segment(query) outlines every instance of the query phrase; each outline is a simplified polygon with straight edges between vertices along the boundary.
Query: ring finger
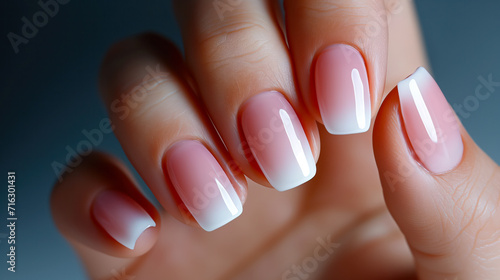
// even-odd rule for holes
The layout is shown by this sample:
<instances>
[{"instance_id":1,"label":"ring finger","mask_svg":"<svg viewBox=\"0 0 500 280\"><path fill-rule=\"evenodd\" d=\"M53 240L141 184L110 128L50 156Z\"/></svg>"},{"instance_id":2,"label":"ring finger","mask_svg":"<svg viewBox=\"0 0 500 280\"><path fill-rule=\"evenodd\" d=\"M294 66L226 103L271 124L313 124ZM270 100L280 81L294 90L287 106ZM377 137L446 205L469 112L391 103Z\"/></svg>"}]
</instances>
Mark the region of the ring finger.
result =
<instances>
[{"instance_id":1,"label":"ring finger","mask_svg":"<svg viewBox=\"0 0 500 280\"><path fill-rule=\"evenodd\" d=\"M232 161L196 98L187 83L187 75L180 53L171 43L156 35L147 34L120 42L111 48L103 62L100 79L103 98L115 128L115 133L129 159L164 208L173 216L187 223L195 222L206 230L211 231L236 218L242 211L242 205L246 196L246 182L238 168L230 165Z\"/></svg>"}]
</instances>

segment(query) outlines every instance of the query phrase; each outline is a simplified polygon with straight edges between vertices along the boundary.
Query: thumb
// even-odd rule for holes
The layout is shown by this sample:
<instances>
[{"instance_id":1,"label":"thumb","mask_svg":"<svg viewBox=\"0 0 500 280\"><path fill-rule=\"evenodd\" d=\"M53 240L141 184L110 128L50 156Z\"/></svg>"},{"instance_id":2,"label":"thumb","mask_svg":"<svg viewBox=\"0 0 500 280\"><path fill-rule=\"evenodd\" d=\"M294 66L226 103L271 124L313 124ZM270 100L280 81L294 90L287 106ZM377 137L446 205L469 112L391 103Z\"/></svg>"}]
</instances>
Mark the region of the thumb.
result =
<instances>
[{"instance_id":1,"label":"thumb","mask_svg":"<svg viewBox=\"0 0 500 280\"><path fill-rule=\"evenodd\" d=\"M500 274L500 214L497 210L500 206L500 169L473 141L459 122L435 81L424 68L419 68L416 72L398 84L386 98L377 117L374 129L374 150L387 206L404 235L413 254L419 279L497 279Z\"/></svg>"}]
</instances>

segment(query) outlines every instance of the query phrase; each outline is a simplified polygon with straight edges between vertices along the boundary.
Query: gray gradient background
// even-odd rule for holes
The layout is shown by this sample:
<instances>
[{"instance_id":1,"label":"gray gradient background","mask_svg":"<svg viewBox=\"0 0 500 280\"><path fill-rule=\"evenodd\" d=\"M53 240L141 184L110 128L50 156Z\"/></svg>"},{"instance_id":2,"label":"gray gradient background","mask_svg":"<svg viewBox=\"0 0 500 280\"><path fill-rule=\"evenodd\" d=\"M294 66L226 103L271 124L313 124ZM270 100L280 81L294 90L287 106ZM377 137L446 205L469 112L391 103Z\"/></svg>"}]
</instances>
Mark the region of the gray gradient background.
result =
<instances>
[{"instance_id":1,"label":"gray gradient background","mask_svg":"<svg viewBox=\"0 0 500 280\"><path fill-rule=\"evenodd\" d=\"M78 142L84 139L81 130L96 128L106 112L98 96L96 79L100 62L108 46L118 39L147 30L152 30L168 36L180 45L180 36L170 8L170 1L78 1L74 0L60 8L59 13L49 21L27 45L21 45L17 56L13 51L6 36L8 32L20 33L22 16L30 17L41 8L33 1L6 0L0 3L1 36L1 87L0 103L2 107L0 122L0 178L4 178L0 195L0 234L6 233L6 174L10 169L17 172L17 273L6 273L7 244L5 239L0 238L0 279L86 279L81 266L71 249L56 230L51 219L48 203L50 191L56 177L51 167L52 161L64 162L65 146L75 147ZM440 1L424 0L417 3L427 48L435 77L451 104L459 104L474 94L480 76L493 75L493 80L500 81L500 19L498 15L500 1ZM475 140L491 157L500 163L500 110L500 87L487 100L480 102L479 108L462 121ZM114 135L106 135L103 142L98 148L115 154L126 159Z\"/></svg>"}]
</instances>

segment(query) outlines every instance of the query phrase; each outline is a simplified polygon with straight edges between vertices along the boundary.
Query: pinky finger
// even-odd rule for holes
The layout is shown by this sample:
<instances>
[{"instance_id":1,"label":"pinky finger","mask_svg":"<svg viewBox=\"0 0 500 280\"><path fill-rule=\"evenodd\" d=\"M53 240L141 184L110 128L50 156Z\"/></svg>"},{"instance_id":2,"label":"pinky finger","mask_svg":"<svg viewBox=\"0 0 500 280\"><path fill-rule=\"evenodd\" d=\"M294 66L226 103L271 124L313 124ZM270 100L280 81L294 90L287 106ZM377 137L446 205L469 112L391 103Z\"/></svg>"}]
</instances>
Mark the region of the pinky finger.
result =
<instances>
[{"instance_id":1,"label":"pinky finger","mask_svg":"<svg viewBox=\"0 0 500 280\"><path fill-rule=\"evenodd\" d=\"M56 225L62 234L73 246L82 259L84 263L95 266L97 258L100 266L108 265L106 258L114 259L113 264L116 265L117 257L119 262L127 263L133 258L142 255L150 250L157 240L160 227L160 216L155 208L142 193L126 168L117 160L111 156L100 153L93 153L86 158L83 163L54 187L51 197L51 209ZM102 271L111 271L104 267Z\"/></svg>"}]
</instances>

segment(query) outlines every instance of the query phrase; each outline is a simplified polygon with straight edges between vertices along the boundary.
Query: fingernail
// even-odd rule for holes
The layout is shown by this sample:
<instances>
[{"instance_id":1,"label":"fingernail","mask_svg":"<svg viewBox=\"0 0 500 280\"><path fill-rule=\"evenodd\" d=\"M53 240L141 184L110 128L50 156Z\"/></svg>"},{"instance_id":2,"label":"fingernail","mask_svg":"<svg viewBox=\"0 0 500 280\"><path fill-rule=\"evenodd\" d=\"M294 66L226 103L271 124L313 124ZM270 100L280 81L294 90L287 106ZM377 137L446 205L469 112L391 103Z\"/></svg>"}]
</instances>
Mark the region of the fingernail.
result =
<instances>
[{"instance_id":1,"label":"fingernail","mask_svg":"<svg viewBox=\"0 0 500 280\"><path fill-rule=\"evenodd\" d=\"M172 183L176 191L183 202L194 218L203 229L207 231L211 231L224 225L236 218L242 213L242 204L228 177L218 162L212 154L204 145L197 141L193 140L184 140L174 144L169 150L167 154L167 172Z\"/></svg>"},{"instance_id":2,"label":"fingernail","mask_svg":"<svg viewBox=\"0 0 500 280\"><path fill-rule=\"evenodd\" d=\"M315 162L307 138L300 122L295 112L291 106L281 93L273 91L258 94L250 98L243 106L243 110L241 116L241 124L244 135L254 157L265 176L271 185L276 189L280 191L284 191L300 185L314 177L316 170Z\"/></svg>"},{"instance_id":3,"label":"fingernail","mask_svg":"<svg viewBox=\"0 0 500 280\"><path fill-rule=\"evenodd\" d=\"M318 56L315 68L315 80L316 94L322 120L328 132L332 134L342 135L366 132L370 128L371 113L370 90L369 89L367 73L364 60L359 51L351 46L343 44L337 44L328 47Z\"/></svg>"},{"instance_id":4,"label":"fingernail","mask_svg":"<svg viewBox=\"0 0 500 280\"><path fill-rule=\"evenodd\" d=\"M106 232L117 241L126 247L132 250L134 249L136 241L147 228L156 226L156 224L149 214L135 201L128 196L120 192L112 190L106 190L99 194L95 199L92 206L92 212L95 219Z\"/></svg>"},{"instance_id":5,"label":"fingernail","mask_svg":"<svg viewBox=\"0 0 500 280\"><path fill-rule=\"evenodd\" d=\"M412 147L418 159L425 168L434 173L441 173L449 171L458 165L462 158L463 150L463 144L459 129L459 126L453 111L436 82L428 72L423 67L419 67L413 74L404 80L398 83L398 89L402 115L407 135Z\"/></svg>"}]
</instances>

